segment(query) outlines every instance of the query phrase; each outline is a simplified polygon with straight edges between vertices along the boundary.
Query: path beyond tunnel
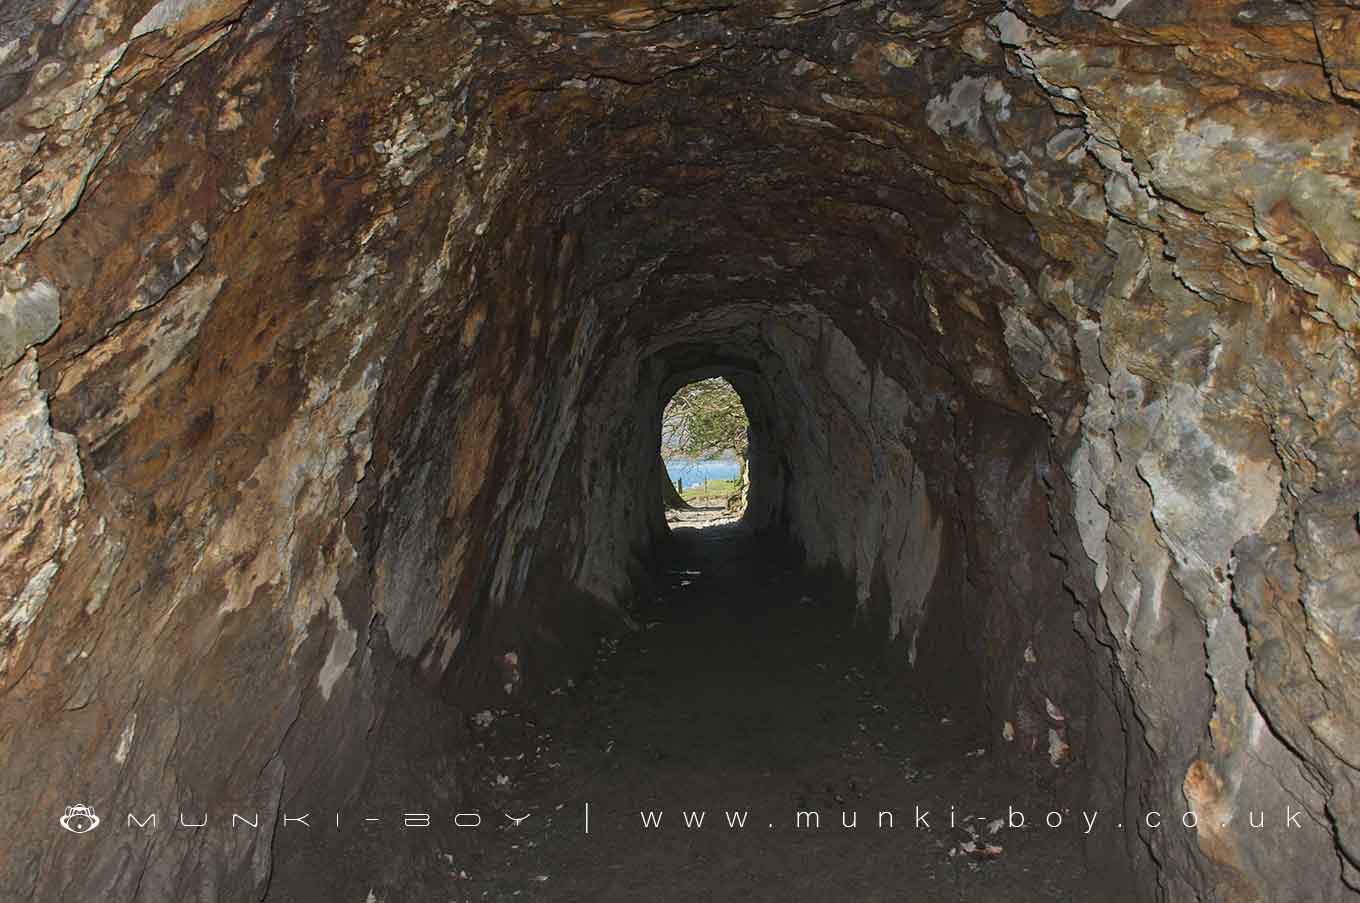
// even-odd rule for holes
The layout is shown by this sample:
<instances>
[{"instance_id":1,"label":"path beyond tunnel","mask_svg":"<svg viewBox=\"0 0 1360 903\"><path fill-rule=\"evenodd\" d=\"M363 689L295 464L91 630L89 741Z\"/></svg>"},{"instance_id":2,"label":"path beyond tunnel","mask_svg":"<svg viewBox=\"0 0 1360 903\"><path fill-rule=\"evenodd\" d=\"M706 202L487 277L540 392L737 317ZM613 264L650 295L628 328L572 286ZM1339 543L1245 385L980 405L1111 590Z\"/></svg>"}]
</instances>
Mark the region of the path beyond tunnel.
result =
<instances>
[{"instance_id":1,"label":"path beyond tunnel","mask_svg":"<svg viewBox=\"0 0 1360 903\"><path fill-rule=\"evenodd\" d=\"M1009 882L1038 897L1075 894L1086 868L1141 903L1358 903L1360 895L1360 24L1357 0L7 0L0 10L0 902L242 903L305 897L305 876L352 903L528 894L575 901L641 891L650 867L719 901L798 877L833 899L998 893ZM1070 815L1095 810L1125 829L998 835L1003 854L983 862L946 834L749 831L727 846L709 834L552 840L588 799L604 832L623 809L736 806L784 818L796 803L912 806L915 791L993 813L1005 794ZM745 528L785 565L709 550L677 581L664 505L661 412L679 387L716 377L731 384L749 418ZM524 834L381 836L347 816L395 805L445 815L503 800L535 808ZM307 812L346 816L306 835L289 819Z\"/></svg>"}]
</instances>

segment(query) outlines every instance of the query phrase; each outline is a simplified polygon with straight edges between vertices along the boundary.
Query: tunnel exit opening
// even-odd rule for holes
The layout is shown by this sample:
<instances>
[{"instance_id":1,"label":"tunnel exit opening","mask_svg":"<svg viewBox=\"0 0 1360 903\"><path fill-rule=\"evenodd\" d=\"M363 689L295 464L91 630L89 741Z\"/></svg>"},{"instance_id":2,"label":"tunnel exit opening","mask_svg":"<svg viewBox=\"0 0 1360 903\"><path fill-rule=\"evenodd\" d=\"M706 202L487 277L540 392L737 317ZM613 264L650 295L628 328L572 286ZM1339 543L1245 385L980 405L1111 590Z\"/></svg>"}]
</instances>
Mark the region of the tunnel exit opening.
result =
<instances>
[{"instance_id":1,"label":"tunnel exit opening","mask_svg":"<svg viewBox=\"0 0 1360 903\"><path fill-rule=\"evenodd\" d=\"M710 377L687 382L676 390L661 411L660 452L666 477L663 496L669 526L705 527L740 520L746 509L751 484L750 453L750 420L743 399L730 382L722 377Z\"/></svg>"}]
</instances>

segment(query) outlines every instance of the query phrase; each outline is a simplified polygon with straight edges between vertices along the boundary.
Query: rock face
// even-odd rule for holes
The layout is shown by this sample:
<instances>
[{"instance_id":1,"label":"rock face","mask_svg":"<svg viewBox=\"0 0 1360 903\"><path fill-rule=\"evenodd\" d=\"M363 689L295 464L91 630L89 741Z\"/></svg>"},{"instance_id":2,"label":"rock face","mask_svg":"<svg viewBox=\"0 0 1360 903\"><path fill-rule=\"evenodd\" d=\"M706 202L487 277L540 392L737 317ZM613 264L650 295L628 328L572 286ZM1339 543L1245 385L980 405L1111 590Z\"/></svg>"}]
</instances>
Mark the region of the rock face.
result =
<instances>
[{"instance_id":1,"label":"rock face","mask_svg":"<svg viewBox=\"0 0 1360 903\"><path fill-rule=\"evenodd\" d=\"M258 900L270 881L270 833L94 833L77 840L53 827L64 806L83 800L106 812L258 809L268 826L288 801L351 788L410 673L440 693L532 683L568 666L573 633L625 611L664 523L652 487L661 404L687 377L728 375L753 414L751 523L781 534L853 586L865 615L938 693L976 713L1017 766L1056 770L1068 799L1118 812L1137 829L1093 838L1091 855L1155 901L1344 901L1360 895L1360 726L1355 707L1360 632L1360 358L1360 9L1351 2L1068 0L718 4L243 0L23 0L0 12L0 788L0 887L6 900ZM1286 805L1304 813L1296 830L1252 830L1247 811L1283 820ZM1149 809L1174 826L1193 809L1199 827L1149 829Z\"/></svg>"}]
</instances>

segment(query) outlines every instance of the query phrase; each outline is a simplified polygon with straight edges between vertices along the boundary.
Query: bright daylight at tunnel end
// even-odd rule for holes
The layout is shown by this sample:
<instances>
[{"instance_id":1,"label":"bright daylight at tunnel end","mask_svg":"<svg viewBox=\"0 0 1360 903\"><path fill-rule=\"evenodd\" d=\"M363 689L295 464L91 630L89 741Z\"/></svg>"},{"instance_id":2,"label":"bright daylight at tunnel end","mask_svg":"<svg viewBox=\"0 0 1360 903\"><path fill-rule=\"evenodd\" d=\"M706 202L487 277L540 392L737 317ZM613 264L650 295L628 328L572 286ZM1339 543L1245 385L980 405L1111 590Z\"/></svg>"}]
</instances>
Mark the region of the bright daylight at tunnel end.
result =
<instances>
[{"instance_id":1,"label":"bright daylight at tunnel end","mask_svg":"<svg viewBox=\"0 0 1360 903\"><path fill-rule=\"evenodd\" d=\"M661 452L666 478L661 488L667 523L673 528L715 526L742 518L750 491L750 420L740 393L723 376L693 380L675 391L661 412Z\"/></svg>"},{"instance_id":2,"label":"bright daylight at tunnel end","mask_svg":"<svg viewBox=\"0 0 1360 903\"><path fill-rule=\"evenodd\" d=\"M1335 903L1360 900L1360 12L1355 0L765 0L662 4L641 0L9 0L0 24L0 901L103 901L1128 900L1140 903ZM685 427L672 415L703 386L717 388ZM704 438L730 414L740 432Z\"/></svg>"}]
</instances>

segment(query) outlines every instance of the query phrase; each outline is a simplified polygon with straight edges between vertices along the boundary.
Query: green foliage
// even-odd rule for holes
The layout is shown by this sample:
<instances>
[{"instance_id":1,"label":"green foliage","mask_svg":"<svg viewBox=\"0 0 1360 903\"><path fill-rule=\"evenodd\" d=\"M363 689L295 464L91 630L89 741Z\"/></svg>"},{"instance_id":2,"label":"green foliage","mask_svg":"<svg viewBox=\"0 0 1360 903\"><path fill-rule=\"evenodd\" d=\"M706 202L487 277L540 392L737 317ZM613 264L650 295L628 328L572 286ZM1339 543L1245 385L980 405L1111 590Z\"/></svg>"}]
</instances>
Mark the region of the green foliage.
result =
<instances>
[{"instance_id":1,"label":"green foliage","mask_svg":"<svg viewBox=\"0 0 1360 903\"><path fill-rule=\"evenodd\" d=\"M717 500L725 502L740 489L740 482L736 480L720 480L714 479L686 488L681 495L686 502L697 502Z\"/></svg>"},{"instance_id":2,"label":"green foliage","mask_svg":"<svg viewBox=\"0 0 1360 903\"><path fill-rule=\"evenodd\" d=\"M720 377L690 383L678 390L664 410L662 420L662 448L666 455L703 460L717 458L730 449L744 462L747 456L748 419L740 398L728 382Z\"/></svg>"}]
</instances>

